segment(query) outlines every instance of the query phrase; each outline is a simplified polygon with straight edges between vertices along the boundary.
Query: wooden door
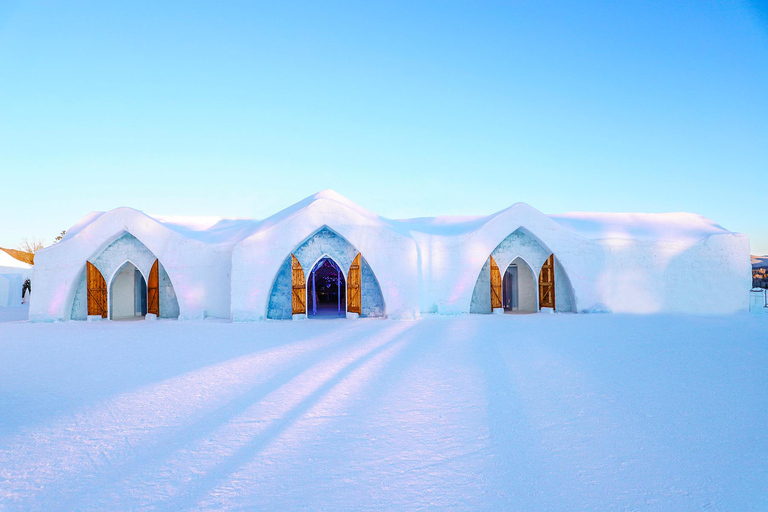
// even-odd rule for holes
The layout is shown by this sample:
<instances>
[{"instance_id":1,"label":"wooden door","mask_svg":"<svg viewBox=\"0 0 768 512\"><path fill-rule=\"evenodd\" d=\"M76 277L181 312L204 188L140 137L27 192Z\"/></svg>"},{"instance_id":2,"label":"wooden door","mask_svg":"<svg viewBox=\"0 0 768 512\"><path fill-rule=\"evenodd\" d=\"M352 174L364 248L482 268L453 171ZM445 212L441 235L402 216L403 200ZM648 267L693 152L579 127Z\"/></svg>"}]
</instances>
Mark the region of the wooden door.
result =
<instances>
[{"instance_id":1,"label":"wooden door","mask_svg":"<svg viewBox=\"0 0 768 512\"><path fill-rule=\"evenodd\" d=\"M349 269L347 287L348 291L347 306L348 312L361 314L361 255L359 252L353 261Z\"/></svg>"},{"instance_id":2,"label":"wooden door","mask_svg":"<svg viewBox=\"0 0 768 512\"><path fill-rule=\"evenodd\" d=\"M108 313L107 302L107 288L105 280L101 273L90 261L86 262L87 272L87 305L88 315L99 315L103 318L107 318Z\"/></svg>"},{"instance_id":3,"label":"wooden door","mask_svg":"<svg viewBox=\"0 0 768 512\"><path fill-rule=\"evenodd\" d=\"M542 266L539 278L539 303L540 309L544 307L555 309L555 288L554 265L554 258L552 253Z\"/></svg>"},{"instance_id":4,"label":"wooden door","mask_svg":"<svg viewBox=\"0 0 768 512\"><path fill-rule=\"evenodd\" d=\"M502 307L502 281L499 269L492 255L490 258L490 273L491 295L491 306L492 310Z\"/></svg>"},{"instance_id":5,"label":"wooden door","mask_svg":"<svg viewBox=\"0 0 768 512\"><path fill-rule=\"evenodd\" d=\"M151 269L147 285L147 314L156 314L159 318L159 280L158 273L159 261L156 259Z\"/></svg>"},{"instance_id":6,"label":"wooden door","mask_svg":"<svg viewBox=\"0 0 768 512\"><path fill-rule=\"evenodd\" d=\"M291 257L292 295L292 314L306 314L306 286L304 273L300 263L296 257L292 253Z\"/></svg>"}]
</instances>

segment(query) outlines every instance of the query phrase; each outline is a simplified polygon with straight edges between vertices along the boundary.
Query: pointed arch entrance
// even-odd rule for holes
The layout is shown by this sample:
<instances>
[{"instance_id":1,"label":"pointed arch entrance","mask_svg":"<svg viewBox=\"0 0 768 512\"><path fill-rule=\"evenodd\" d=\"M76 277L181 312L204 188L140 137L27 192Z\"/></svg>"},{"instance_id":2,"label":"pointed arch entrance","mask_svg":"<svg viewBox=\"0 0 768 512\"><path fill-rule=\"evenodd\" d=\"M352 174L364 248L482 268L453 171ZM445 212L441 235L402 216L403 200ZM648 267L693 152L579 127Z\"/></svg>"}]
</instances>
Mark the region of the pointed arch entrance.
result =
<instances>
[{"instance_id":1,"label":"pointed arch entrance","mask_svg":"<svg viewBox=\"0 0 768 512\"><path fill-rule=\"evenodd\" d=\"M498 309L507 312L535 312L543 308L552 308L559 312L572 312L574 302L573 291L566 273L553 253L532 233L522 227L517 229L504 239L490 254L477 279L470 304L470 313L490 313Z\"/></svg>"},{"instance_id":2,"label":"pointed arch entrance","mask_svg":"<svg viewBox=\"0 0 768 512\"><path fill-rule=\"evenodd\" d=\"M84 320L89 316L100 316L104 318L131 318L128 295L131 269L139 272L141 279L133 274L134 284L133 296L134 304L133 317L140 317L150 313L162 318L178 318L180 311L174 287L168 274L160 261L143 243L130 233L125 232L94 257L87 261L72 304L71 320ZM114 297L117 299L117 309L115 309Z\"/></svg>"},{"instance_id":3,"label":"pointed arch entrance","mask_svg":"<svg viewBox=\"0 0 768 512\"><path fill-rule=\"evenodd\" d=\"M315 264L310 273L307 283L308 308L307 313L308 318L337 318L346 316L347 306L346 280L342 271L338 264L331 257L324 257Z\"/></svg>"},{"instance_id":4,"label":"pointed arch entrance","mask_svg":"<svg viewBox=\"0 0 768 512\"><path fill-rule=\"evenodd\" d=\"M143 319L147 313L147 284L140 270L132 263L128 261L120 268L111 281L109 297L110 297L110 319L116 320Z\"/></svg>"},{"instance_id":5,"label":"pointed arch entrance","mask_svg":"<svg viewBox=\"0 0 768 512\"><path fill-rule=\"evenodd\" d=\"M535 276L532 269L524 259L518 257L507 266L503 276L502 293L503 298L502 305L505 313L532 313L537 310L536 295L536 283Z\"/></svg>"},{"instance_id":6,"label":"pointed arch entrance","mask_svg":"<svg viewBox=\"0 0 768 512\"><path fill-rule=\"evenodd\" d=\"M301 318L304 314L313 318L313 273L316 287L322 285L314 296L321 315L344 316L348 313L358 314L362 317L385 317L385 304L378 280L362 254L351 243L328 227L323 227L299 245L284 261L273 281L268 301L266 315L270 319L282 319ZM336 305L331 304L336 299Z\"/></svg>"}]
</instances>

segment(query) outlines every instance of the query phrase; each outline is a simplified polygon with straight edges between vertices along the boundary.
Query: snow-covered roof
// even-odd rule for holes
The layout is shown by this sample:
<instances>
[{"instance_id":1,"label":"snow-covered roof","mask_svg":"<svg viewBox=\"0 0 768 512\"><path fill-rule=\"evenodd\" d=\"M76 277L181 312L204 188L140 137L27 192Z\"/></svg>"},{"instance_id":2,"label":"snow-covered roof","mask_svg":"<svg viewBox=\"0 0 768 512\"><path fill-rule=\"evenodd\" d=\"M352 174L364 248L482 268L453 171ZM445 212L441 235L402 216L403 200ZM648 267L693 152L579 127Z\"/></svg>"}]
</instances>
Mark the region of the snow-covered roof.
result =
<instances>
[{"instance_id":1,"label":"snow-covered roof","mask_svg":"<svg viewBox=\"0 0 768 512\"><path fill-rule=\"evenodd\" d=\"M538 211L524 203L517 203L504 210L485 216L445 216L398 219L385 218L367 210L332 190L324 190L302 200L263 220L249 219L237 219L209 216L196 216L149 215L130 208L120 208L151 219L182 237L209 244L235 245L243 240L273 227L294 216L323 204L323 211L342 209L357 216L360 223L385 227L405 235L417 233L442 236L451 236L468 234L478 230L495 219L511 216L522 210ZM650 241L659 240L696 241L714 235L731 233L725 228L702 216L690 213L614 213L570 212L571 213L545 215L566 230L581 237L593 240L622 239ZM106 212L92 212L84 217L65 234L64 240L70 239L104 216Z\"/></svg>"},{"instance_id":2,"label":"snow-covered roof","mask_svg":"<svg viewBox=\"0 0 768 512\"><path fill-rule=\"evenodd\" d=\"M33 267L28 264L18 260L14 258L4 251L0 250L0 268L22 269L27 270L31 269Z\"/></svg>"},{"instance_id":3,"label":"snow-covered roof","mask_svg":"<svg viewBox=\"0 0 768 512\"><path fill-rule=\"evenodd\" d=\"M674 213L582 213L575 212L548 216L567 229L583 237L595 240L609 239L656 240L667 240L690 241L701 240L713 235L726 234L731 232L714 222L700 215L682 212Z\"/></svg>"},{"instance_id":4,"label":"snow-covered roof","mask_svg":"<svg viewBox=\"0 0 768 512\"><path fill-rule=\"evenodd\" d=\"M127 207L122 207L108 212L92 212L83 217L78 223L67 231L62 240L64 242L87 230L87 228L106 216L118 211L131 216L148 219L182 237L209 244L234 245L254 232L260 221L252 219L233 219L211 216L186 216L164 215L152 215Z\"/></svg>"},{"instance_id":5,"label":"snow-covered roof","mask_svg":"<svg viewBox=\"0 0 768 512\"><path fill-rule=\"evenodd\" d=\"M666 240L689 241L701 240L713 235L726 234L731 232L714 222L700 215L682 212L674 213L618 213L570 212L563 214L551 214L545 215L567 230L581 237L593 240L620 239L639 240ZM459 216L425 217L390 221L409 231L446 236L465 234L477 230L492 220L509 214L517 209L532 208L524 203L517 203L511 207L487 216Z\"/></svg>"}]
</instances>

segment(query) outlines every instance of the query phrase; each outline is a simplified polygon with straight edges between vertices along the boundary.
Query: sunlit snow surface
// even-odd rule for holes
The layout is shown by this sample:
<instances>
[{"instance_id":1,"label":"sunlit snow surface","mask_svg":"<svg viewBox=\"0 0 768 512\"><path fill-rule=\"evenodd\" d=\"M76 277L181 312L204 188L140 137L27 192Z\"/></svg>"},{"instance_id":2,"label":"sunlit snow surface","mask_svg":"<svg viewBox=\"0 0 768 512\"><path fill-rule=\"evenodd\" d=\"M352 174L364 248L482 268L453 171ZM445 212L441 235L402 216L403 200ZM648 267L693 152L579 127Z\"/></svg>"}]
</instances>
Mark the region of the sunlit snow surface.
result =
<instances>
[{"instance_id":1,"label":"sunlit snow surface","mask_svg":"<svg viewBox=\"0 0 768 512\"><path fill-rule=\"evenodd\" d=\"M0 510L645 510L768 510L768 316L466 315L404 322L381 320L237 323L156 321L46 324L0 323Z\"/></svg>"}]
</instances>

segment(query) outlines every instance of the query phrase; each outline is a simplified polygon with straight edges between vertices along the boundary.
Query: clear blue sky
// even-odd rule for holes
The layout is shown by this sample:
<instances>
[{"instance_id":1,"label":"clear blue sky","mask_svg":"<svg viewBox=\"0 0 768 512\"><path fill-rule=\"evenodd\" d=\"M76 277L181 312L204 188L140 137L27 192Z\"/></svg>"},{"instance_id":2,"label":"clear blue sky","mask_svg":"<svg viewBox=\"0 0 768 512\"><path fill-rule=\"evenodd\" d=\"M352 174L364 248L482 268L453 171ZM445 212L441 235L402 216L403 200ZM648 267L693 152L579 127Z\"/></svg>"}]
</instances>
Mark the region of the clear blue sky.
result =
<instances>
[{"instance_id":1,"label":"clear blue sky","mask_svg":"<svg viewBox=\"0 0 768 512\"><path fill-rule=\"evenodd\" d=\"M152 213L263 218L321 189L332 188L369 209L389 217L490 213L522 200L548 214L575 211L695 212L751 237L754 252L768 254L768 9L756 2L591 1L587 2L291 2L18 2L0 1L0 245L14 247L24 236L50 239L89 212L127 205Z\"/></svg>"}]
</instances>

